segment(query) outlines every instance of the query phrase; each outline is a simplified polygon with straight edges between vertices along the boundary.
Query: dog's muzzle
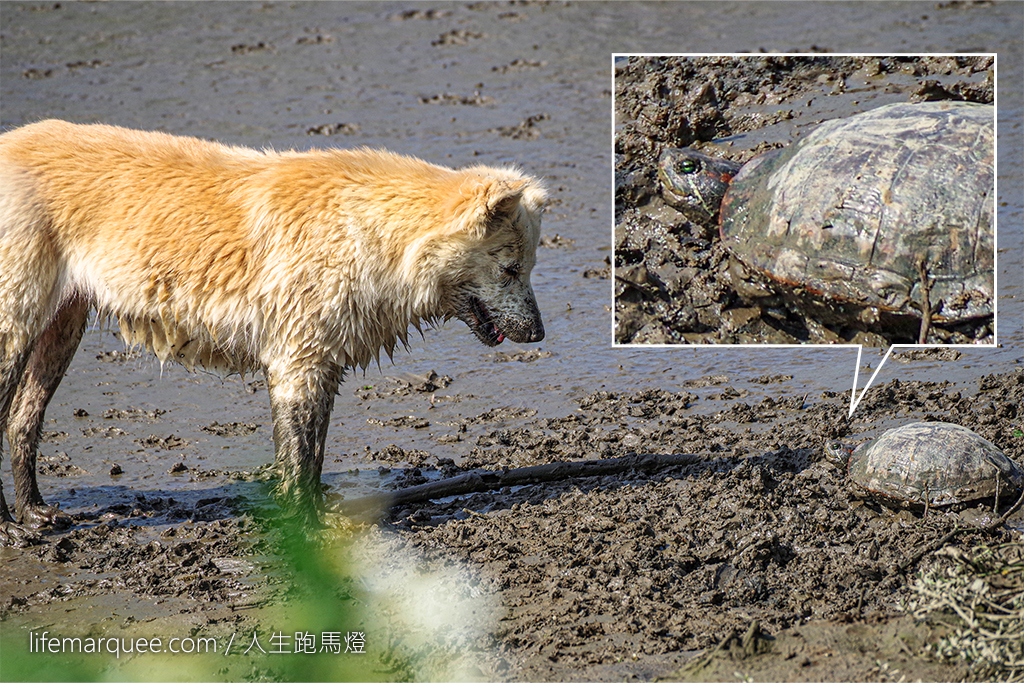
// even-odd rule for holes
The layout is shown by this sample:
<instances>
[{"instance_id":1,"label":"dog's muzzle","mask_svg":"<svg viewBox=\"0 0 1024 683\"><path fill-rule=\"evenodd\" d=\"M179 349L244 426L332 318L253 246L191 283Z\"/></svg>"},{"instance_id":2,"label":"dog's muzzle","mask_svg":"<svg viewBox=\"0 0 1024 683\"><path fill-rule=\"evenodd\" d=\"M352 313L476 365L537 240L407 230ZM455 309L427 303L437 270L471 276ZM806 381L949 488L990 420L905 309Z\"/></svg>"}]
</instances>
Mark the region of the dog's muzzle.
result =
<instances>
[{"instance_id":1,"label":"dog's muzzle","mask_svg":"<svg viewBox=\"0 0 1024 683\"><path fill-rule=\"evenodd\" d=\"M470 297L463 313L458 316L468 325L481 342L488 346L496 346L507 338L518 343L529 343L538 342L544 339L545 333L540 314L535 302L530 302L528 311L524 317L497 313L489 309L483 301L476 297Z\"/></svg>"}]
</instances>

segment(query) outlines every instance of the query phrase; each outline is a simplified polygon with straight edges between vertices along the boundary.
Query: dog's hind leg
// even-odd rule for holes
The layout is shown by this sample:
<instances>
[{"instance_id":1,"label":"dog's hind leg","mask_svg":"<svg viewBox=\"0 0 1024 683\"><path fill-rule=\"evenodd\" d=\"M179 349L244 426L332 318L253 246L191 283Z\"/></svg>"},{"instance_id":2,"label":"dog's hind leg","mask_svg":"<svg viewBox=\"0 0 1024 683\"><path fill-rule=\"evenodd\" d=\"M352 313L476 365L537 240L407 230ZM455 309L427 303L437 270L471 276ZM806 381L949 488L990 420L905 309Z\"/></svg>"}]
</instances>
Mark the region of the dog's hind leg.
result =
<instances>
[{"instance_id":1,"label":"dog's hind leg","mask_svg":"<svg viewBox=\"0 0 1024 683\"><path fill-rule=\"evenodd\" d=\"M29 349L14 350L10 339L0 335L0 443L6 430L8 413L21 376L23 372L29 356ZM16 522L11 513L4 495L2 484L0 484L0 546L24 546L39 540L38 536Z\"/></svg>"},{"instance_id":2,"label":"dog's hind leg","mask_svg":"<svg viewBox=\"0 0 1024 683\"><path fill-rule=\"evenodd\" d=\"M10 408L7 432L15 484L17 520L27 526L37 528L47 526L67 526L71 522L57 507L46 504L39 491L36 476L36 462L39 442L45 411L67 369L83 335L90 306L87 300L79 296L74 296L63 303L36 342Z\"/></svg>"},{"instance_id":3,"label":"dog's hind leg","mask_svg":"<svg viewBox=\"0 0 1024 683\"><path fill-rule=\"evenodd\" d=\"M18 165L6 158L5 151L0 144L0 441L7 432L14 404L27 366L41 333L51 320L61 298L60 285L62 257L53 239L56 229L51 223L36 192L34 175L23 171ZM22 545L37 537L24 527L16 525L0 487L0 545ZM16 482L16 500L20 488ZM18 468L14 465L16 480Z\"/></svg>"},{"instance_id":4,"label":"dog's hind leg","mask_svg":"<svg viewBox=\"0 0 1024 683\"><path fill-rule=\"evenodd\" d=\"M341 375L339 370L332 368L318 368L297 372L279 373L269 369L267 373L274 427L275 462L281 478L277 492L282 502L301 524L311 527L320 526L323 503L323 495L320 478L323 464L327 429Z\"/></svg>"}]
</instances>

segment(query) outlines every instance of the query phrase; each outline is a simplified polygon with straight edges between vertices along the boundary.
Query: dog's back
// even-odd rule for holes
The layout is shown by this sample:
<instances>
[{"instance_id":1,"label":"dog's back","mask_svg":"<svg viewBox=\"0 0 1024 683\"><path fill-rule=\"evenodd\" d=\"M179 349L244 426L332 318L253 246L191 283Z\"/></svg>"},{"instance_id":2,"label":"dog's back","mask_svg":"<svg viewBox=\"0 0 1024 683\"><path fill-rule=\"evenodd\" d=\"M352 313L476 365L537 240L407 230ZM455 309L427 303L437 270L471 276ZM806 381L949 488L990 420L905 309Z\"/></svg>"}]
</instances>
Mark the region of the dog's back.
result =
<instances>
[{"instance_id":1,"label":"dog's back","mask_svg":"<svg viewBox=\"0 0 1024 683\"><path fill-rule=\"evenodd\" d=\"M481 239L471 228L481 217L481 193L495 183L524 183L521 173L485 168L456 171L411 158L373 150L336 150L295 153L263 152L185 137L106 126L44 121L0 135L0 237L0 263L21 282L0 289L0 316L13 326L39 327L72 292L87 297L101 312L118 320L127 343L146 345L160 357L217 370L240 371L256 366L269 329L298 324L288 311L299 309L302 316L321 315L303 302L303 294L326 278L337 282L335 297L363 299L357 302L333 301L359 315L374 310L386 318L358 322L364 328L344 332L349 340L366 338L362 348L339 349L341 365L364 365L405 337L405 328L420 318L432 319L437 296L419 264L422 248L440 237L464 250ZM5 299L5 291L31 291L32 311ZM323 304L330 293L317 292L316 301Z\"/></svg>"}]
</instances>

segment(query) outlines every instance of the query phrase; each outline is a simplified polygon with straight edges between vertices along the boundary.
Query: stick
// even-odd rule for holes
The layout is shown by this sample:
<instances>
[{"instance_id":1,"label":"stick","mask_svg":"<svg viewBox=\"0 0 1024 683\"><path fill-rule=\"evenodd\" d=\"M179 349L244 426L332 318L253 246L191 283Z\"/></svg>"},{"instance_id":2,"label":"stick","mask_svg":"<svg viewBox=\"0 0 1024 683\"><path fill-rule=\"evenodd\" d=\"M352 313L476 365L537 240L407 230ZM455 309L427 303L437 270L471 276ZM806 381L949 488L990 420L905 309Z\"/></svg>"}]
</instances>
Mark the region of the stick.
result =
<instances>
[{"instance_id":1,"label":"stick","mask_svg":"<svg viewBox=\"0 0 1024 683\"><path fill-rule=\"evenodd\" d=\"M932 283L926 265L926 257L922 256L918 263L919 274L921 279L922 297L922 314L918 344L926 344L931 324L931 315L930 290Z\"/></svg>"},{"instance_id":2,"label":"stick","mask_svg":"<svg viewBox=\"0 0 1024 683\"><path fill-rule=\"evenodd\" d=\"M1009 517L1016 513L1024 504L1024 487L1022 487L1021 493L1017 500L1010 509L1005 512L1001 517L986 527L985 526L985 531L992 531L1005 524ZM998 509L998 498L996 504L996 509Z\"/></svg>"},{"instance_id":3,"label":"stick","mask_svg":"<svg viewBox=\"0 0 1024 683\"><path fill-rule=\"evenodd\" d=\"M505 487L539 483L567 479L615 474L635 470L649 472L665 468L686 466L701 462L700 456L689 454L661 455L647 454L604 460L569 462L558 462L528 467L505 470L476 470L454 477L394 491L340 502L336 511L346 515L356 514L375 509L382 509L444 497L491 490Z\"/></svg>"},{"instance_id":4,"label":"stick","mask_svg":"<svg viewBox=\"0 0 1024 683\"><path fill-rule=\"evenodd\" d=\"M972 531L990 533L1001 527L1024 503L1024 487L1022 492L1014 505L999 518L986 526L978 528L974 527L957 527L943 536L921 547L908 558L898 565L898 569L902 573L928 553L943 547L961 532Z\"/></svg>"}]
</instances>

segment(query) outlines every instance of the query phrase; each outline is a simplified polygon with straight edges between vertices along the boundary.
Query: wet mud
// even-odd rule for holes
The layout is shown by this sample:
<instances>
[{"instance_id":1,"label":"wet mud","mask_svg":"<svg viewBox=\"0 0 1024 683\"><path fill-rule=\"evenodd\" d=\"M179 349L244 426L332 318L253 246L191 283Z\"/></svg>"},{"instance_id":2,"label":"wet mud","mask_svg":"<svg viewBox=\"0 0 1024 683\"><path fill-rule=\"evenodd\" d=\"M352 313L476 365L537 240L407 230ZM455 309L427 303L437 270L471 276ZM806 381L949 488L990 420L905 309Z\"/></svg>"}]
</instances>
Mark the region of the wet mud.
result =
<instances>
[{"instance_id":1,"label":"wet mud","mask_svg":"<svg viewBox=\"0 0 1024 683\"><path fill-rule=\"evenodd\" d=\"M858 442L892 424L939 418L973 428L1018 462L1024 461L1024 371L983 377L970 389L943 382L889 382L867 397L851 421L846 395L788 396L749 402L723 387L717 412L699 412L701 399L689 391L596 392L579 398L577 411L560 419L526 415L517 429L502 428L503 411L493 410L463 419L480 430L469 456L460 462L390 446L367 457L392 474L390 487L409 486L472 470L645 454L696 453L696 464L655 472L572 479L403 506L371 520L426 567L471 566L477 590L500 601L502 614L486 650L477 643L475 670L488 679L555 680L664 676L716 680L736 669L774 680L860 680L879 676L883 665L914 678L953 679L970 674L966 666L921 657L937 632L909 619L901 607L911 596L907 585L916 573L950 561L928 545L960 527L946 547L962 548L1022 539L1024 514L1018 512L996 530L985 529L996 517L992 502L927 510L890 508L853 492L842 471L823 457L822 444L835 438ZM251 472L224 472L230 495L192 500L146 496L73 515L73 529L48 534L41 545L3 552L3 579L11 592L0 608L6 631L57 610L89 615L91 603L112 611L123 628L186 626L214 634L261 624L261 606L292 598L289 582L276 565L274 535L253 518L269 506ZM411 421L394 426L413 443L418 426ZM349 497L345 486L334 486L333 497ZM880 641L870 658L864 652L870 640ZM126 614L118 602L139 604ZM764 379L785 386L785 376Z\"/></svg>"},{"instance_id":2,"label":"wet mud","mask_svg":"<svg viewBox=\"0 0 1024 683\"><path fill-rule=\"evenodd\" d=\"M616 65L615 212L615 341L624 344L801 344L853 343L882 347L897 343L918 343L921 317L884 315L868 322L810 295L793 295L784 301L753 302L743 291L769 289L769 279L752 286L743 281L758 274L743 274L718 235L717 222L691 219L665 203L657 168L659 155L666 148L691 147L707 154L743 163L762 153L791 144L823 121L845 117L891 103L951 100L992 104L994 96L994 63L992 57L847 57L817 56L679 57L637 56L623 59ZM992 315L957 324L933 326L927 341L940 344L993 343Z\"/></svg>"},{"instance_id":3,"label":"wet mud","mask_svg":"<svg viewBox=\"0 0 1024 683\"><path fill-rule=\"evenodd\" d=\"M877 662L865 659L854 632L891 638L890 664L911 677L954 679L964 672L913 661L914 640L927 637L910 627L905 648L897 647L899 603L907 598L908 575L939 560L929 556L909 563L916 551L960 525L975 529L992 520L992 505L928 511L894 510L852 494L841 471L822 458L822 443L835 438L863 439L870 428L894 419L938 418L962 423L991 438L1018 462L1024 454L1019 408L1024 392L1024 373L983 378L973 396L938 383L891 383L880 389L850 422L843 396L791 397L753 403L725 398L726 408L712 415L692 414L693 394L650 391L627 394L594 394L581 400L579 413L563 420L546 420L521 433L493 432L485 460L510 466L566 457L559 444L596 458L655 452L702 454L702 463L649 477L622 477L564 482L396 511L391 519L433 552L452 553L480 566L503 593L509 613L500 629L504 645L526 655L523 679L609 678L642 671L649 657L661 663L686 660L682 653L715 646L757 623L764 650L784 654L784 660L760 674L769 679L841 680L873 678ZM1024 517L1017 513L1008 530L967 532L957 544L1019 539ZM831 630L835 641L808 645L795 660L791 641L808 621L818 623L803 632Z\"/></svg>"}]
</instances>

